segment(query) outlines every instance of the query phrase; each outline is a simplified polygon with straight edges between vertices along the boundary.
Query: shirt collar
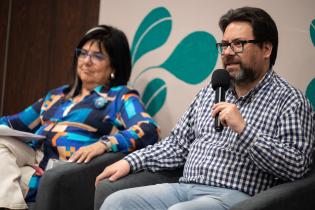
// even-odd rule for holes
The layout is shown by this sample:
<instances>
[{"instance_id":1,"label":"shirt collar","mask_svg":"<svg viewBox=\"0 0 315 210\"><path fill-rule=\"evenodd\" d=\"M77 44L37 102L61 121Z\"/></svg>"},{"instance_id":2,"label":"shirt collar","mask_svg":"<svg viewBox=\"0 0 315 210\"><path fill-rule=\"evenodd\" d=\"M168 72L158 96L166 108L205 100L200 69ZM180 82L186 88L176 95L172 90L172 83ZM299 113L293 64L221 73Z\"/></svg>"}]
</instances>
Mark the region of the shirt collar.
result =
<instances>
[{"instance_id":1,"label":"shirt collar","mask_svg":"<svg viewBox=\"0 0 315 210\"><path fill-rule=\"evenodd\" d=\"M107 87L103 85L100 85L96 87L90 92L94 92L93 91L99 94L104 93L105 93L109 90L108 89Z\"/></svg>"},{"instance_id":2,"label":"shirt collar","mask_svg":"<svg viewBox=\"0 0 315 210\"><path fill-rule=\"evenodd\" d=\"M269 69L264 76L257 85L250 90L246 95L239 98L238 99L239 100L245 100L245 99L253 97L256 93L266 85L269 84L274 76L274 72L273 69ZM227 91L229 92L235 96L237 98L236 95L236 93L233 87L232 87Z\"/></svg>"}]
</instances>

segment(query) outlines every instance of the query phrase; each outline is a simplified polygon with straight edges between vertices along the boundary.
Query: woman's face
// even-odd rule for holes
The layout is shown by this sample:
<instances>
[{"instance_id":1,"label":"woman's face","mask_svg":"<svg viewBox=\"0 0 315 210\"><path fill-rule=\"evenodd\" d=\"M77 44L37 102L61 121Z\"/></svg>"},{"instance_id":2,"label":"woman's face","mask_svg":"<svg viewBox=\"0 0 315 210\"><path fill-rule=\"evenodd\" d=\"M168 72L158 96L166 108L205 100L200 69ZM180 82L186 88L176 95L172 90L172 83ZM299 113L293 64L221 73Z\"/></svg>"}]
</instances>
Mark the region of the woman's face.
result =
<instances>
[{"instance_id":1,"label":"woman's face","mask_svg":"<svg viewBox=\"0 0 315 210\"><path fill-rule=\"evenodd\" d=\"M91 90L100 85L105 85L109 82L110 74L114 72L111 66L110 60L108 55L105 49L99 49L98 42L91 40L86 43L77 53L77 73L79 77L82 81L82 87Z\"/></svg>"}]
</instances>

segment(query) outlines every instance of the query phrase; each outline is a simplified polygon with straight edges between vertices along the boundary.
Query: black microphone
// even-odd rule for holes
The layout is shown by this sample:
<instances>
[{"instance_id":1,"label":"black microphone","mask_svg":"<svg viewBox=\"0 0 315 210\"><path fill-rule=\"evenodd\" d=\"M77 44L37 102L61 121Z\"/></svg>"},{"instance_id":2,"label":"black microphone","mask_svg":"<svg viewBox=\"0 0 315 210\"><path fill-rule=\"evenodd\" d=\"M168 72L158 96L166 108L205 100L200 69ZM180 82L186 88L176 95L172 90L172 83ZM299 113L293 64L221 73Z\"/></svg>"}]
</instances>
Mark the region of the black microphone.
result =
<instances>
[{"instance_id":1,"label":"black microphone","mask_svg":"<svg viewBox=\"0 0 315 210\"><path fill-rule=\"evenodd\" d=\"M212 87L215 91L215 103L222 102L226 101L225 100L225 92L229 89L230 85L230 76L228 72L224 69L218 69L213 72L211 80L212 86ZM218 113L215 117L214 127L217 132L221 132L223 130L223 126L219 119L219 115Z\"/></svg>"}]
</instances>

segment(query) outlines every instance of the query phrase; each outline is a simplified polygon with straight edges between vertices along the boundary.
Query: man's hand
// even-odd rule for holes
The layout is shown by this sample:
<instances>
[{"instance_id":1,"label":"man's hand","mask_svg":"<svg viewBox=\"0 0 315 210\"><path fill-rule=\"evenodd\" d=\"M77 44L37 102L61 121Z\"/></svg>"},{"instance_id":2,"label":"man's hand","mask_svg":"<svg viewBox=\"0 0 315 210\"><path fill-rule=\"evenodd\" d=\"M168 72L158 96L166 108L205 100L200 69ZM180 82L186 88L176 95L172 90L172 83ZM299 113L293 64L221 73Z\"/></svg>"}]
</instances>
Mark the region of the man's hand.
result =
<instances>
[{"instance_id":1,"label":"man's hand","mask_svg":"<svg viewBox=\"0 0 315 210\"><path fill-rule=\"evenodd\" d=\"M72 162L82 163L82 162L86 163L93 159L93 158L102 154L105 153L106 149L106 145L101 142L96 142L96 143L86 146L82 147L77 151L70 157L69 161Z\"/></svg>"},{"instance_id":2,"label":"man's hand","mask_svg":"<svg viewBox=\"0 0 315 210\"><path fill-rule=\"evenodd\" d=\"M234 104L229 103L225 102L220 102L218 103L213 105L212 109L213 109L211 116L214 117L219 113L219 120L221 121L222 125L226 127L230 127L231 129L239 134L244 130L246 123L244 119L241 115L236 105Z\"/></svg>"},{"instance_id":3,"label":"man's hand","mask_svg":"<svg viewBox=\"0 0 315 210\"><path fill-rule=\"evenodd\" d=\"M124 176L128 175L130 171L130 167L129 163L125 160L120 160L116 162L105 168L103 172L96 177L95 186L97 186L101 180L108 178L109 178L110 181L115 181Z\"/></svg>"}]
</instances>

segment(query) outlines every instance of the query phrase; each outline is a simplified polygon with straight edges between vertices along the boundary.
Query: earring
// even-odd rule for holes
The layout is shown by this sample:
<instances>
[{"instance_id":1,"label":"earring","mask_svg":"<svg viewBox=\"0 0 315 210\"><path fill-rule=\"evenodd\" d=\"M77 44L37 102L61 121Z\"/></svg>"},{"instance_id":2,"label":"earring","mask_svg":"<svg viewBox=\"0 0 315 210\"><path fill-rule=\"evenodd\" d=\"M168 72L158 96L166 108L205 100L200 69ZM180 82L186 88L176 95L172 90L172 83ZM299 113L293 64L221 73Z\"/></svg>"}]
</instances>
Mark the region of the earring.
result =
<instances>
[{"instance_id":1,"label":"earring","mask_svg":"<svg viewBox=\"0 0 315 210\"><path fill-rule=\"evenodd\" d=\"M110 75L110 79L113 80L115 79L115 74L112 72Z\"/></svg>"}]
</instances>

